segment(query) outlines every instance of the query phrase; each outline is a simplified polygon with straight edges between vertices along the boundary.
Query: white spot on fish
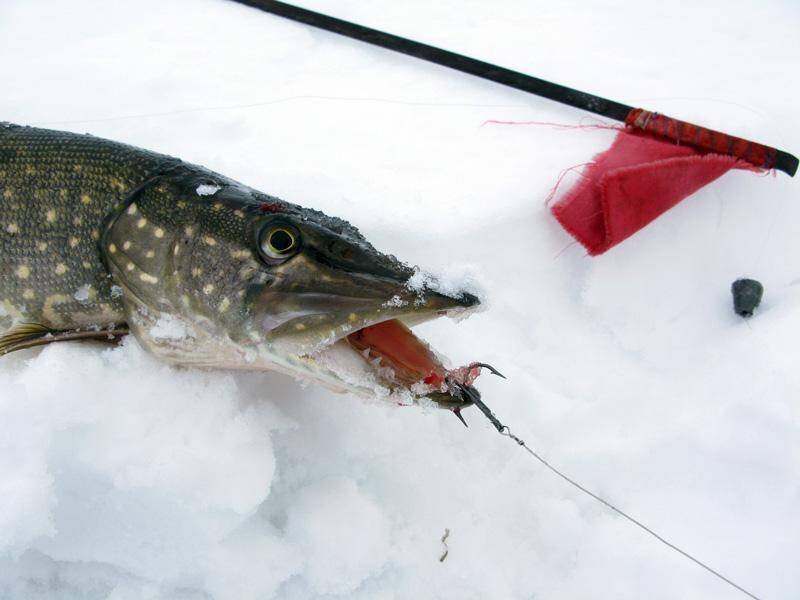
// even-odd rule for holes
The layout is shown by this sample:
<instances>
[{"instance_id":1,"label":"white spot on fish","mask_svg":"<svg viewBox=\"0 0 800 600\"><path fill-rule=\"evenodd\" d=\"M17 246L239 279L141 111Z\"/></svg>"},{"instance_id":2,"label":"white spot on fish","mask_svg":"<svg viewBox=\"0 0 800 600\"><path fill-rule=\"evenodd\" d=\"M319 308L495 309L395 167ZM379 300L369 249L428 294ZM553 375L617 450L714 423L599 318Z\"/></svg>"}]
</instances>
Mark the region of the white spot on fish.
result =
<instances>
[{"instance_id":1,"label":"white spot on fish","mask_svg":"<svg viewBox=\"0 0 800 600\"><path fill-rule=\"evenodd\" d=\"M190 226L186 226L184 231L186 236L191 237L193 236L194 232L193 228Z\"/></svg>"},{"instance_id":2,"label":"white spot on fish","mask_svg":"<svg viewBox=\"0 0 800 600\"><path fill-rule=\"evenodd\" d=\"M9 223L11 224L7 225L6 230L9 233L14 234L18 233L19 229L18 225L15 223Z\"/></svg>"},{"instance_id":3,"label":"white spot on fish","mask_svg":"<svg viewBox=\"0 0 800 600\"><path fill-rule=\"evenodd\" d=\"M221 189L221 186L214 184L201 184L196 188L196 192L198 196L212 196Z\"/></svg>"},{"instance_id":4,"label":"white spot on fish","mask_svg":"<svg viewBox=\"0 0 800 600\"><path fill-rule=\"evenodd\" d=\"M47 222L53 223L56 219L56 211L53 209L49 209L45 214Z\"/></svg>"},{"instance_id":5,"label":"white spot on fish","mask_svg":"<svg viewBox=\"0 0 800 600\"><path fill-rule=\"evenodd\" d=\"M130 262L128 262L126 266L126 268L128 271L132 271L136 268L135 267L134 263Z\"/></svg>"},{"instance_id":6,"label":"white spot on fish","mask_svg":"<svg viewBox=\"0 0 800 600\"><path fill-rule=\"evenodd\" d=\"M208 284L203 287L203 291L206 295L210 295L214 290L214 285L212 284Z\"/></svg>"},{"instance_id":7,"label":"white spot on fish","mask_svg":"<svg viewBox=\"0 0 800 600\"><path fill-rule=\"evenodd\" d=\"M112 244L109 244L108 249L111 254L113 254L117 252L117 248L115 244L114 243L110 243Z\"/></svg>"},{"instance_id":8,"label":"white spot on fish","mask_svg":"<svg viewBox=\"0 0 800 600\"><path fill-rule=\"evenodd\" d=\"M127 214L131 215L135 215L137 212L137 207L135 203L133 203L126 209Z\"/></svg>"},{"instance_id":9,"label":"white spot on fish","mask_svg":"<svg viewBox=\"0 0 800 600\"><path fill-rule=\"evenodd\" d=\"M140 275L140 279L144 282L154 284L158 283L158 278L154 276L144 272L143 271Z\"/></svg>"},{"instance_id":10,"label":"white spot on fish","mask_svg":"<svg viewBox=\"0 0 800 600\"><path fill-rule=\"evenodd\" d=\"M46 242L38 242L36 247L38 248L36 249L42 252L46 251L48 247L48 243Z\"/></svg>"},{"instance_id":11,"label":"white spot on fish","mask_svg":"<svg viewBox=\"0 0 800 600\"><path fill-rule=\"evenodd\" d=\"M164 230L162 228L158 227L154 229L154 236L157 238L163 238L164 234Z\"/></svg>"},{"instance_id":12,"label":"white spot on fish","mask_svg":"<svg viewBox=\"0 0 800 600\"><path fill-rule=\"evenodd\" d=\"M145 255L147 259L148 258L152 258L155 256L155 252L152 250L148 250Z\"/></svg>"},{"instance_id":13,"label":"white spot on fish","mask_svg":"<svg viewBox=\"0 0 800 600\"><path fill-rule=\"evenodd\" d=\"M145 218L140 218L137 222L136 224L139 229L144 228L147 224L147 219Z\"/></svg>"},{"instance_id":14,"label":"white spot on fish","mask_svg":"<svg viewBox=\"0 0 800 600\"><path fill-rule=\"evenodd\" d=\"M91 204L92 200L90 196L86 194L82 194L80 197L81 202L85 205L87 205Z\"/></svg>"},{"instance_id":15,"label":"white spot on fish","mask_svg":"<svg viewBox=\"0 0 800 600\"><path fill-rule=\"evenodd\" d=\"M205 238L204 236L204 241L207 245L211 246L215 246L217 242L214 238L210 236L206 236Z\"/></svg>"},{"instance_id":16,"label":"white spot on fish","mask_svg":"<svg viewBox=\"0 0 800 600\"><path fill-rule=\"evenodd\" d=\"M218 307L218 312L223 313L227 311L230 305L230 300L226 297L224 297L220 303Z\"/></svg>"},{"instance_id":17,"label":"white spot on fish","mask_svg":"<svg viewBox=\"0 0 800 600\"><path fill-rule=\"evenodd\" d=\"M122 296L123 294L123 290L120 286L114 285L113 284L110 288L110 294L112 298L118 298Z\"/></svg>"},{"instance_id":18,"label":"white spot on fish","mask_svg":"<svg viewBox=\"0 0 800 600\"><path fill-rule=\"evenodd\" d=\"M23 294L23 298L27 300L32 300L35 296L34 291L29 288L24 290Z\"/></svg>"},{"instance_id":19,"label":"white spot on fish","mask_svg":"<svg viewBox=\"0 0 800 600\"><path fill-rule=\"evenodd\" d=\"M30 268L26 265L20 265L16 270L16 274L18 278L23 279L27 279L30 275Z\"/></svg>"},{"instance_id":20,"label":"white spot on fish","mask_svg":"<svg viewBox=\"0 0 800 600\"><path fill-rule=\"evenodd\" d=\"M56 267L54 272L58 275L62 275L68 271L67 266L63 263L59 263Z\"/></svg>"},{"instance_id":21,"label":"white spot on fish","mask_svg":"<svg viewBox=\"0 0 800 600\"><path fill-rule=\"evenodd\" d=\"M79 239L76 237L71 237L69 240L69 246L72 248L76 248L79 243ZM115 249L111 250L111 247L113 247L113 243L109 248L112 253L116 251L116 250L115 246L114 248Z\"/></svg>"}]
</instances>

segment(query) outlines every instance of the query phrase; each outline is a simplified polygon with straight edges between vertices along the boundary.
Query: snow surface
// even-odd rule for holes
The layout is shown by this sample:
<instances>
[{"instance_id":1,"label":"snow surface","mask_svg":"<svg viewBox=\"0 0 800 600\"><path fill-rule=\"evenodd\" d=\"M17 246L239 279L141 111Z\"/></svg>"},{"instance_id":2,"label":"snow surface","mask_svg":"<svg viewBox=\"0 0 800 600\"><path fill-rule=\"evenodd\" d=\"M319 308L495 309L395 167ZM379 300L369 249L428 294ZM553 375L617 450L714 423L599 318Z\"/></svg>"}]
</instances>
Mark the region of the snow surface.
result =
<instances>
[{"instance_id":1,"label":"snow surface","mask_svg":"<svg viewBox=\"0 0 800 600\"><path fill-rule=\"evenodd\" d=\"M731 172L605 256L591 259L560 229L542 204L561 171L608 147L611 132L482 124L489 119L569 123L594 122L583 113L426 64L290 23L223 0L141 0L137 2L6 0L0 1L0 119L101 135L182 157L278 196L351 220L378 247L439 273L471 264L490 297L490 309L459 324L441 319L416 330L457 364L481 359L498 367L509 380L484 376L478 385L497 415L540 452L585 484L765 599L788 599L800 596L800 379L796 349L800 324L800 254L798 181ZM69 343L13 354L0 360L0 599L405 599L739 598L739 594L560 481L495 432L476 410L465 411L470 430L446 412L381 406L296 383L278 374L207 372L165 367L130 341L115 349L96 343ZM635 2L427 0L308 0L305 5L793 151L800 151L796 46L800 6L795 0L754 3L732 0ZM747 323L732 312L729 287L741 275L765 284L765 303ZM450 555L440 563L445 528Z\"/></svg>"}]
</instances>

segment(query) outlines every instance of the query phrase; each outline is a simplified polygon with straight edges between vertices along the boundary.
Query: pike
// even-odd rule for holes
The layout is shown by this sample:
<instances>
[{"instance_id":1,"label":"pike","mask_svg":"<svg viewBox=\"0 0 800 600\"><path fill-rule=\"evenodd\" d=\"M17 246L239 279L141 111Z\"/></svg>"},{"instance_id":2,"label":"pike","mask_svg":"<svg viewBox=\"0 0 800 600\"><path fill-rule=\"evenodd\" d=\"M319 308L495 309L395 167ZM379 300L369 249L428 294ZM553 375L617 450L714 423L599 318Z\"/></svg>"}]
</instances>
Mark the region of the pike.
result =
<instances>
[{"instance_id":1,"label":"pike","mask_svg":"<svg viewBox=\"0 0 800 600\"><path fill-rule=\"evenodd\" d=\"M91 136L0 123L0 354L44 344L85 338L106 339L132 334L146 350L170 364L215 368L276 370L340 391L410 403L431 404L458 412L480 397L473 384L485 363L447 370L439 356L411 332L412 326L431 319L471 312L481 301L470 292L440 293L435 284L411 285L415 270L395 257L378 252L355 227L346 221L269 196L204 168L171 157Z\"/></svg>"},{"instance_id":2,"label":"pike","mask_svg":"<svg viewBox=\"0 0 800 600\"><path fill-rule=\"evenodd\" d=\"M627 127L679 145L691 146L702 152L716 153L735 157L760 169L777 169L794 177L798 167L798 159L788 152L676 119L651 111L630 106L592 94L413 40L275 0L232 0L239 3L297 22L410 56L568 105L624 123Z\"/></svg>"}]
</instances>

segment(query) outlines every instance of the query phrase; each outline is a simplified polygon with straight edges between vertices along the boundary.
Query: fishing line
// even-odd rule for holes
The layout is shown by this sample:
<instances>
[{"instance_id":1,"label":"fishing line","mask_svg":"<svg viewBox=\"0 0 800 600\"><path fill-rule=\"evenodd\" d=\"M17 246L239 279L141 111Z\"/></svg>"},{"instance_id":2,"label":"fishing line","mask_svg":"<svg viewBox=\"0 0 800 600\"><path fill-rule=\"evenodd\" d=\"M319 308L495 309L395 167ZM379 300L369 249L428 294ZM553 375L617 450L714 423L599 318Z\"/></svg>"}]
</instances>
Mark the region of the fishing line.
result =
<instances>
[{"instance_id":1,"label":"fishing line","mask_svg":"<svg viewBox=\"0 0 800 600\"><path fill-rule=\"evenodd\" d=\"M207 112L250 109L285 103L307 100L314 101L371 102L416 107L455 108L530 108L529 104L500 104L445 102L434 102L375 97L333 96L319 95L297 95L248 103L185 108L165 111L83 119L32 122L33 126L70 125L74 124L95 123L172 116L186 114Z\"/></svg>"},{"instance_id":2,"label":"fishing line","mask_svg":"<svg viewBox=\"0 0 800 600\"><path fill-rule=\"evenodd\" d=\"M580 491L592 498L650 535L663 544L687 558L716 577L754 600L760 600L760 598L681 548L669 541L635 518L610 502L599 496L568 476L550 463L530 447L520 438L513 433L510 428L502 424L481 399L477 395L469 397L489 420L502 436L512 439L535 459L556 475Z\"/></svg>"}]
</instances>

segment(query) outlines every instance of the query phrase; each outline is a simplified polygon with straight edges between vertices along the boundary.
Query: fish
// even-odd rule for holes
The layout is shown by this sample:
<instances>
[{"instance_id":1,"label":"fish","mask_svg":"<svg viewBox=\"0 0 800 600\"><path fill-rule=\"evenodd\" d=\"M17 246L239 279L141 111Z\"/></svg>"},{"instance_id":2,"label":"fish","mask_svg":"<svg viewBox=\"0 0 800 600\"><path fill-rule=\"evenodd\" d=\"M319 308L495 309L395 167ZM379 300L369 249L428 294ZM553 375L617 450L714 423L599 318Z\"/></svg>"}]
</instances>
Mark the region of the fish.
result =
<instances>
[{"instance_id":1,"label":"fish","mask_svg":"<svg viewBox=\"0 0 800 600\"><path fill-rule=\"evenodd\" d=\"M117 340L131 334L146 351L169 364L200 368L274 370L341 392L393 400L400 404L428 404L457 412L474 403L477 392L473 385L485 362L449 370L445 359L411 331L415 325L441 317L462 317L480 308L481 298L467 290L442 292L431 278L419 278L419 270L375 248L347 221L267 195L210 170L176 158L89 135L2 123L0 136L0 354L43 344L84 339Z\"/></svg>"}]
</instances>

